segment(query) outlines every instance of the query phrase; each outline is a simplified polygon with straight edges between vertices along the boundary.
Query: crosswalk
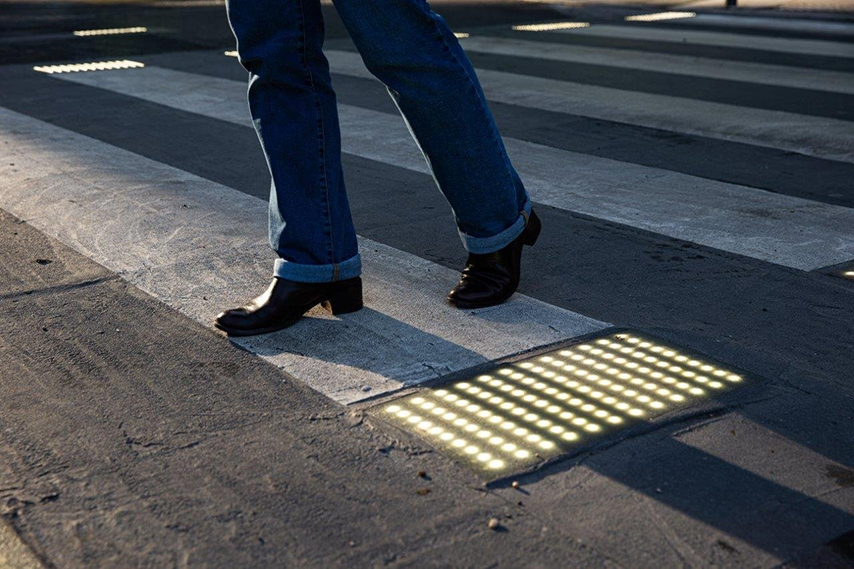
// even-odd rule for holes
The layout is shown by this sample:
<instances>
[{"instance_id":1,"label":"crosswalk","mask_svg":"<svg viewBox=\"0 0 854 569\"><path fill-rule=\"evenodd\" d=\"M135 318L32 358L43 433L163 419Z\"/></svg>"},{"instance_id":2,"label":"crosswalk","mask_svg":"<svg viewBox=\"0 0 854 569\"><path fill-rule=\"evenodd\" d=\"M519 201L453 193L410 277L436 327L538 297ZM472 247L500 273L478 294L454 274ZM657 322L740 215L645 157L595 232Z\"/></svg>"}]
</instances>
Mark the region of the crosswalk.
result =
<instances>
[{"instance_id":1,"label":"crosswalk","mask_svg":"<svg viewBox=\"0 0 854 569\"><path fill-rule=\"evenodd\" d=\"M810 112L810 98L821 93L854 100L854 73L841 70L837 60L854 58L854 49L846 42L769 36L703 30L700 22L679 27L643 25L599 25L556 32L545 38L490 29L461 40L474 59L488 99L525 112L550 112L621 124L799 154L836 168L854 165L854 130L850 121ZM99 140L47 122L44 116L0 108L0 143L9 159L0 164L0 206L115 272L144 291L207 327L217 312L262 289L272 267L265 229L266 203L240 187L230 187L124 147L123 125L117 124ZM455 270L398 244L360 237L366 287L366 310L338 319L316 311L293 329L236 342L336 401L351 404L477 366L505 356L599 331L613 325L592 312L584 314L522 294L500 308L459 312L441 301L458 276ZM505 136L506 146L536 205L699 247L730 261L803 272L854 261L854 209L715 179ZM193 72L170 67L166 57L140 68L38 76L40 88L70 84L121 99L143 115L171 110L210 124L212 132L226 124L251 131L245 100L245 83L213 69L232 69L236 62L219 51L198 55L209 64ZM788 88L803 99L804 111L795 112L612 87L529 74L517 58L563 66L594 66L609 74L629 70L665 74L672 81L708 80ZM339 107L345 154L406 173L420 184L429 184L429 171L402 121L387 108L368 108L344 90ZM560 41L573 35L735 48L834 59L832 64L812 68L720 59L713 50L703 57L664 53L655 44L647 51ZM371 78L358 54L340 45L326 52L336 78ZM195 141L198 153L229 143L228 139ZM568 270L574 270L572 250L557 250ZM369 177L355 171L350 185L370 185ZM234 161L221 169L240 169L245 157L235 150ZM402 224L417 211L395 212ZM450 217L432 215L436 225L450 223ZM480 66L478 53L495 59ZM726 19L709 22L718 28L728 25Z\"/></svg>"}]
</instances>

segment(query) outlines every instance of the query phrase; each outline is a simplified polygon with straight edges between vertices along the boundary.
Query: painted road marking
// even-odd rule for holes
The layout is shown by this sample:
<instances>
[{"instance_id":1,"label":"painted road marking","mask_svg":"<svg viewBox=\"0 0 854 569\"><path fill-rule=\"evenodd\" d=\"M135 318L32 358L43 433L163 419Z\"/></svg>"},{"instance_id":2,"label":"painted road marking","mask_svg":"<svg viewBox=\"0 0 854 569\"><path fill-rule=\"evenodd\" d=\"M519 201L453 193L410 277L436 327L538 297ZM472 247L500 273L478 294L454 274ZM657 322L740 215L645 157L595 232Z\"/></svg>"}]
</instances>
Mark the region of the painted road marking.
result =
<instances>
[{"instance_id":1,"label":"painted road marking","mask_svg":"<svg viewBox=\"0 0 854 569\"><path fill-rule=\"evenodd\" d=\"M854 58L854 47L849 43L819 40L814 40L774 37L683 29L655 27L644 25L596 25L587 28L560 30L554 33L579 34L601 37L674 43L749 49L820 56ZM682 24L689 20L681 20Z\"/></svg>"},{"instance_id":2,"label":"painted road marking","mask_svg":"<svg viewBox=\"0 0 854 569\"><path fill-rule=\"evenodd\" d=\"M537 42L511 38L472 35L461 43L466 51L520 57L535 58L562 62L609 66L621 68L754 83L850 94L854 94L854 75L841 72L737 61L727 61L724 65L720 60L699 57L559 43Z\"/></svg>"},{"instance_id":3,"label":"painted road marking","mask_svg":"<svg viewBox=\"0 0 854 569\"><path fill-rule=\"evenodd\" d=\"M793 268L810 270L854 259L854 209L822 203L664 170L601 158L509 138L504 140L516 166L536 202ZM249 127L244 83L149 66L144 69L111 74L62 75L63 79L108 90ZM428 174L428 169L403 122L397 116L342 104L339 108L344 152Z\"/></svg>"},{"instance_id":4,"label":"painted road marking","mask_svg":"<svg viewBox=\"0 0 854 569\"><path fill-rule=\"evenodd\" d=\"M854 163L854 132L850 122L846 121L676 97L602 87L484 69L476 69L488 100L520 106L727 140L790 151L817 157ZM326 54L334 72L365 78L372 78L356 52L328 50Z\"/></svg>"},{"instance_id":5,"label":"painted road marking","mask_svg":"<svg viewBox=\"0 0 854 569\"><path fill-rule=\"evenodd\" d=\"M6 159L0 165L0 207L118 274L131 283L207 327L221 309L239 304L262 291L271 277L273 256L266 241L267 202L116 147L4 109L0 109L0 143L6 150ZM290 330L235 341L337 402L350 403L432 379L519 352L605 328L609 325L522 295L503 305L479 311L460 311L445 304L444 297L459 277L458 272L367 239L359 240L363 259L366 309L336 319L317 309Z\"/></svg>"}]
</instances>

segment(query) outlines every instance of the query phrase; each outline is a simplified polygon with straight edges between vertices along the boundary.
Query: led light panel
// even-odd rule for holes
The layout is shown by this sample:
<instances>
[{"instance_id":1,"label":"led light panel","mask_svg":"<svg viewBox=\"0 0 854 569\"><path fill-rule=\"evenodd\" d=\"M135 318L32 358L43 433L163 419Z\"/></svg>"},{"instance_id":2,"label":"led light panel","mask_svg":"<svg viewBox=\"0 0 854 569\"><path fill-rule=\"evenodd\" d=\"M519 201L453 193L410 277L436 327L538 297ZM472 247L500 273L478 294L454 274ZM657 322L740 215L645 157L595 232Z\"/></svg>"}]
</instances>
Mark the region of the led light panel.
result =
<instances>
[{"instance_id":1,"label":"led light panel","mask_svg":"<svg viewBox=\"0 0 854 569\"><path fill-rule=\"evenodd\" d=\"M556 23L537 24L521 25L515 25L511 28L516 31L550 31L566 29L585 28L590 26L590 23L586 22L560 22Z\"/></svg>"},{"instance_id":2,"label":"led light panel","mask_svg":"<svg viewBox=\"0 0 854 569\"><path fill-rule=\"evenodd\" d=\"M669 12L664 12L649 14L629 16L624 19L627 21L639 21L643 22L658 21L691 18L696 17L696 13L692 12L678 12L673 11Z\"/></svg>"},{"instance_id":3,"label":"led light panel","mask_svg":"<svg viewBox=\"0 0 854 569\"><path fill-rule=\"evenodd\" d=\"M95 36L112 35L135 34L148 32L146 27L129 27L125 28L112 28L104 29L82 30L73 31L73 36L84 37Z\"/></svg>"},{"instance_id":4,"label":"led light panel","mask_svg":"<svg viewBox=\"0 0 854 569\"><path fill-rule=\"evenodd\" d=\"M32 69L36 71L50 74L59 73L65 73L97 71L140 68L144 67L144 63L126 60L114 61L94 62L74 64L43 66L36 66Z\"/></svg>"},{"instance_id":5,"label":"led light panel","mask_svg":"<svg viewBox=\"0 0 854 569\"><path fill-rule=\"evenodd\" d=\"M745 377L726 367L647 336L631 332L618 332L500 366L490 372L459 380L438 388L428 388L372 408L369 413L428 440L436 449L463 462L479 473L494 479L531 468L539 463L588 445L597 439L668 412L686 407L742 384Z\"/></svg>"},{"instance_id":6,"label":"led light panel","mask_svg":"<svg viewBox=\"0 0 854 569\"><path fill-rule=\"evenodd\" d=\"M854 269L850 270L845 270L841 272L842 277L847 279L854 280Z\"/></svg>"}]
</instances>

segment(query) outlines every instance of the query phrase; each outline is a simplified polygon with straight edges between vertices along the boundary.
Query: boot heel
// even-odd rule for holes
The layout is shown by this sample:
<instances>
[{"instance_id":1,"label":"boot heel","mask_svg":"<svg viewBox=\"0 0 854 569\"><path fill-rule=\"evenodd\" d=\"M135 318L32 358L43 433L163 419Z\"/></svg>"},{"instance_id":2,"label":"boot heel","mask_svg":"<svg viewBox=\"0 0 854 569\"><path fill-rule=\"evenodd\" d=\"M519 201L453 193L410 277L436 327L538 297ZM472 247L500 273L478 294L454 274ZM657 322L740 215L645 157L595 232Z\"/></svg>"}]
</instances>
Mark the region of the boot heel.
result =
<instances>
[{"instance_id":1,"label":"boot heel","mask_svg":"<svg viewBox=\"0 0 854 569\"><path fill-rule=\"evenodd\" d=\"M541 222L534 212L532 211L529 218L528 223L524 230L524 239L523 241L525 245L532 246L536 243L541 230Z\"/></svg>"},{"instance_id":2,"label":"boot heel","mask_svg":"<svg viewBox=\"0 0 854 569\"><path fill-rule=\"evenodd\" d=\"M362 286L362 282L360 278L356 278L353 283L347 285L331 293L330 298L322 302L322 307L329 311L334 315L349 313L357 311L363 307Z\"/></svg>"}]
</instances>

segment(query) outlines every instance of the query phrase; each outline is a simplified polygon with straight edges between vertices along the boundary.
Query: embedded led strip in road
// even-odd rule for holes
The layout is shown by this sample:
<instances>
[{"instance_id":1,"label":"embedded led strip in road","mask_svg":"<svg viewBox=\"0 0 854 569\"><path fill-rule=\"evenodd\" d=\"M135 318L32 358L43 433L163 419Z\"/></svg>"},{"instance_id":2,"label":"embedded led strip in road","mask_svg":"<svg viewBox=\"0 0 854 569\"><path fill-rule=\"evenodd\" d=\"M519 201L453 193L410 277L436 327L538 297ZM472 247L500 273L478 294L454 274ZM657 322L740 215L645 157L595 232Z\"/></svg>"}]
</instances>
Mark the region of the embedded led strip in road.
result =
<instances>
[{"instance_id":1,"label":"embedded led strip in road","mask_svg":"<svg viewBox=\"0 0 854 569\"><path fill-rule=\"evenodd\" d=\"M670 411L686 407L742 383L743 376L723 366L640 334L620 332L501 366L491 372L454 382L437 389L424 389L394 401L374 407L371 413L427 440L438 449L456 458L487 477L494 478L529 469L539 463L589 444L598 438Z\"/></svg>"},{"instance_id":2,"label":"embedded led strip in road","mask_svg":"<svg viewBox=\"0 0 854 569\"><path fill-rule=\"evenodd\" d=\"M639 21L643 22L660 21L691 18L696 17L697 14L693 12L680 12L673 11L669 12L662 12L658 13L637 15L625 17L625 21Z\"/></svg>"},{"instance_id":3,"label":"embedded led strip in road","mask_svg":"<svg viewBox=\"0 0 854 569\"><path fill-rule=\"evenodd\" d=\"M590 23L586 22L557 22L555 23L516 25L512 26L512 29L516 31L551 31L567 29L585 28L590 26Z\"/></svg>"},{"instance_id":4,"label":"embedded led strip in road","mask_svg":"<svg viewBox=\"0 0 854 569\"><path fill-rule=\"evenodd\" d=\"M79 37L101 36L108 35L115 35L134 34L145 33L148 31L146 27L129 27L125 28L113 28L103 29L81 30L74 31L72 35Z\"/></svg>"},{"instance_id":5,"label":"embedded led strip in road","mask_svg":"<svg viewBox=\"0 0 854 569\"><path fill-rule=\"evenodd\" d=\"M72 64L41 66L36 66L32 69L36 71L50 74L113 70L139 68L145 67L144 63L127 60L118 60L116 61L94 62Z\"/></svg>"}]
</instances>

